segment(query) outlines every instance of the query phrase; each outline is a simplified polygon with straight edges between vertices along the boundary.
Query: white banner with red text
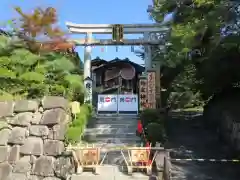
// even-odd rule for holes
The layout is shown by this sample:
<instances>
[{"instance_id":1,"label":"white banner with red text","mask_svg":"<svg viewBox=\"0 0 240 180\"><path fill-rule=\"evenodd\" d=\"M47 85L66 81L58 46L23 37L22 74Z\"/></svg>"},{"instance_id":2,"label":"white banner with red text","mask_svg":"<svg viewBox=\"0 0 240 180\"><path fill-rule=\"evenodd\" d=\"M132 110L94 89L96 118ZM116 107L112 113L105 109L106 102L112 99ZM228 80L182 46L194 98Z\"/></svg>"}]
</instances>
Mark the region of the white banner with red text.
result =
<instances>
[{"instance_id":1,"label":"white banner with red text","mask_svg":"<svg viewBox=\"0 0 240 180\"><path fill-rule=\"evenodd\" d=\"M138 114L139 103L138 102L138 95L132 94L133 95L126 94L128 95L122 94L118 94L120 95L98 95L98 103L97 112L100 113L104 114L105 113L110 113L127 114Z\"/></svg>"}]
</instances>

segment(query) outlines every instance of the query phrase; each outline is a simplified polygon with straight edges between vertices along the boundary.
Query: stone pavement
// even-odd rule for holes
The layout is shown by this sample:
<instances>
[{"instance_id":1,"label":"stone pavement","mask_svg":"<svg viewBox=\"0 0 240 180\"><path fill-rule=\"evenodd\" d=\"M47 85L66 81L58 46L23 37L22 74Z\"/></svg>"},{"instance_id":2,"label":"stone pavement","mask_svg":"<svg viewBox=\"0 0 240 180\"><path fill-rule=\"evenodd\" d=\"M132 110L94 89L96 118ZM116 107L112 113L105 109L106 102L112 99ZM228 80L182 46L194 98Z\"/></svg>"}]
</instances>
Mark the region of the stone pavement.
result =
<instances>
[{"instance_id":1,"label":"stone pavement","mask_svg":"<svg viewBox=\"0 0 240 180\"><path fill-rule=\"evenodd\" d=\"M113 165L105 165L107 166L102 166L100 169L100 174L98 175L88 172L84 172L80 175L72 175L70 179L71 180L156 180L156 177L152 176L152 177L147 176L144 174L140 172L133 173L132 175L128 175L120 171L118 167Z\"/></svg>"}]
</instances>

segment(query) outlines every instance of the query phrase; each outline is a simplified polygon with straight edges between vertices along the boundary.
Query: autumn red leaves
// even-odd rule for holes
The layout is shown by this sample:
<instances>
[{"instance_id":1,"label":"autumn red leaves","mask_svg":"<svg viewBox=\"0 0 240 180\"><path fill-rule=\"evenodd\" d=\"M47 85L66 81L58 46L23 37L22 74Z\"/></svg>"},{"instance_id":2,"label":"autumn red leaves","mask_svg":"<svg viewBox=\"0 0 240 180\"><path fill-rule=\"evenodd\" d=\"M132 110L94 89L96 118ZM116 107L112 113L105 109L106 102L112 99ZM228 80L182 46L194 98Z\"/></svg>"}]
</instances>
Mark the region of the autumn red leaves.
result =
<instances>
[{"instance_id":1,"label":"autumn red leaves","mask_svg":"<svg viewBox=\"0 0 240 180\"><path fill-rule=\"evenodd\" d=\"M20 7L15 7L16 12L17 11L20 16L16 21L15 24L18 28L18 32L19 36L25 43L31 51L38 52L60 51L62 52L71 51L75 47L74 43L67 42L66 34L57 26L58 19L56 9L51 7L45 8L36 8L31 12L33 13L24 13Z\"/></svg>"}]
</instances>

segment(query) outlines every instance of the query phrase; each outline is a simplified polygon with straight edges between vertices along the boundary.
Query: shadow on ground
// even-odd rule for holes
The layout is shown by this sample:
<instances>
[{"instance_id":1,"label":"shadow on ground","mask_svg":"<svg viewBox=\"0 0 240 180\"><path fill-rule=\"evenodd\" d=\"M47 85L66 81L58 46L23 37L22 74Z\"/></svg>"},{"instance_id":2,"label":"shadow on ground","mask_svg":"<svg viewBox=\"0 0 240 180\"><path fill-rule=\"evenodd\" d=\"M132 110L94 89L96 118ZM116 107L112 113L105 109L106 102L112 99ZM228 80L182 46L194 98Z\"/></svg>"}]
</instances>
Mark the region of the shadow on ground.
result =
<instances>
[{"instance_id":1,"label":"shadow on ground","mask_svg":"<svg viewBox=\"0 0 240 180\"><path fill-rule=\"evenodd\" d=\"M191 119L191 118L187 120L183 118L179 119L175 117L176 118L170 118L167 123L168 141L166 144L166 148L172 149L171 158L180 158L209 159L236 159L228 146L218 140L218 137L216 133L212 132L206 128L203 122L203 118L201 116L196 118ZM195 161L190 162L183 161L173 162L173 179L176 180L240 180L240 163L226 162L211 162L203 161L199 162Z\"/></svg>"}]
</instances>

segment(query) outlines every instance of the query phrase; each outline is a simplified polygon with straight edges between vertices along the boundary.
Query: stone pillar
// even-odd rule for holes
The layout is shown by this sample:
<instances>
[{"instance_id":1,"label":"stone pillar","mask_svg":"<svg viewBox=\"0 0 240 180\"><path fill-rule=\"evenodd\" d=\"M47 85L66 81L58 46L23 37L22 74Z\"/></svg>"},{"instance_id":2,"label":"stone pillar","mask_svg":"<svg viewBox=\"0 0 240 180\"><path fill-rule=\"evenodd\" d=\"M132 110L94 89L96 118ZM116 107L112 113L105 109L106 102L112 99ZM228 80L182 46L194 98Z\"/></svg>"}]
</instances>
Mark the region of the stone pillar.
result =
<instances>
[{"instance_id":1,"label":"stone pillar","mask_svg":"<svg viewBox=\"0 0 240 180\"><path fill-rule=\"evenodd\" d=\"M144 47L145 55L144 53L145 67L145 72L147 72L147 71L152 69L152 59L151 46L149 45L145 45ZM144 34L144 40L149 40L149 34L150 33L146 32Z\"/></svg>"},{"instance_id":2,"label":"stone pillar","mask_svg":"<svg viewBox=\"0 0 240 180\"><path fill-rule=\"evenodd\" d=\"M92 50L91 46L86 46L84 52L84 79L89 78L87 77L92 78L91 75L91 50ZM90 42L92 38L92 33L87 33L86 38L86 42Z\"/></svg>"}]
</instances>

